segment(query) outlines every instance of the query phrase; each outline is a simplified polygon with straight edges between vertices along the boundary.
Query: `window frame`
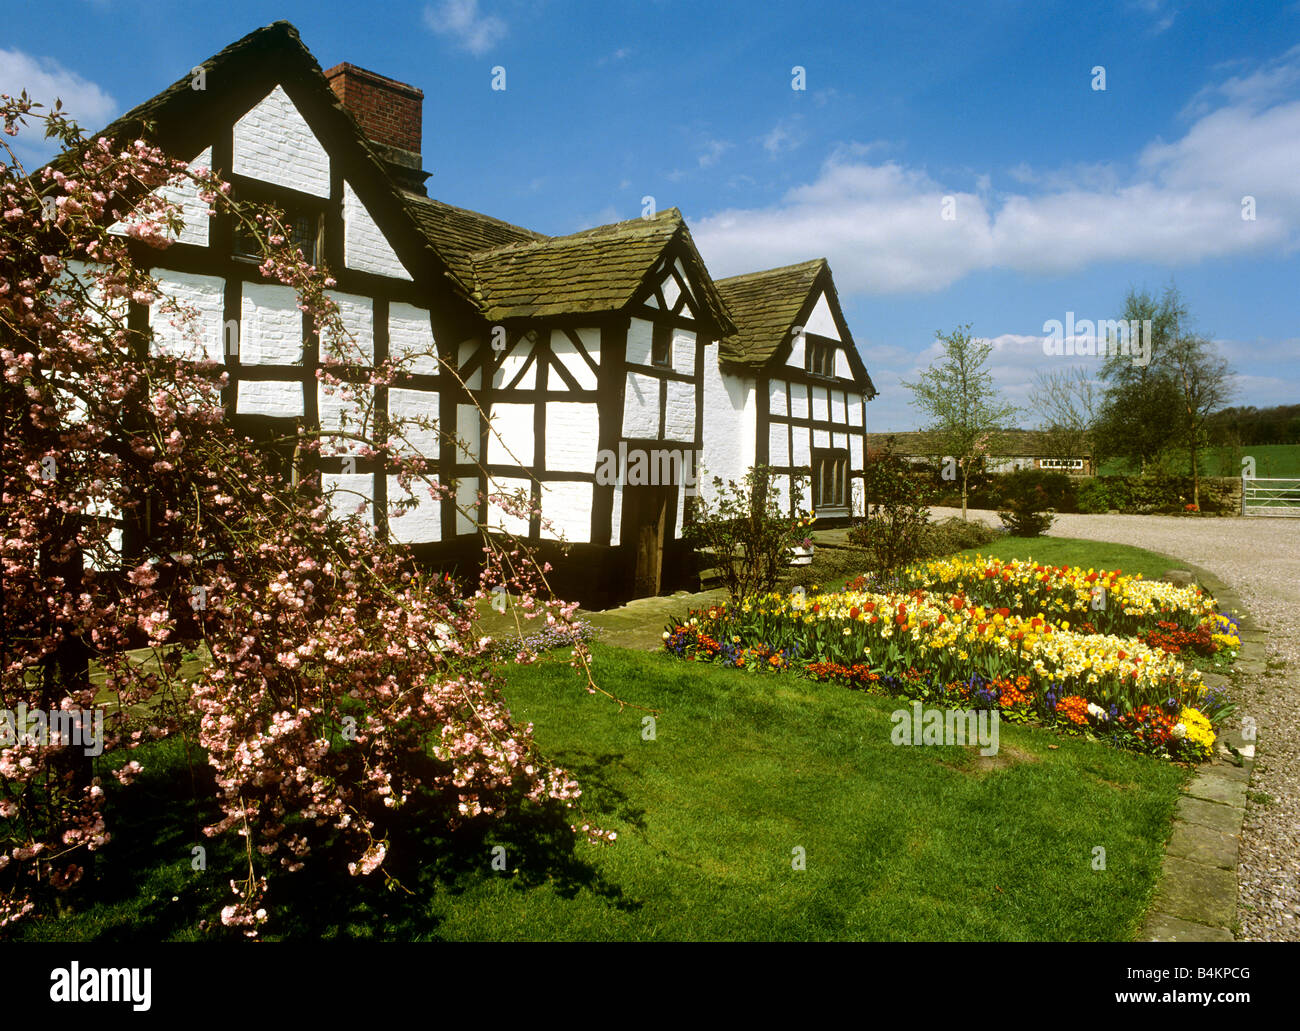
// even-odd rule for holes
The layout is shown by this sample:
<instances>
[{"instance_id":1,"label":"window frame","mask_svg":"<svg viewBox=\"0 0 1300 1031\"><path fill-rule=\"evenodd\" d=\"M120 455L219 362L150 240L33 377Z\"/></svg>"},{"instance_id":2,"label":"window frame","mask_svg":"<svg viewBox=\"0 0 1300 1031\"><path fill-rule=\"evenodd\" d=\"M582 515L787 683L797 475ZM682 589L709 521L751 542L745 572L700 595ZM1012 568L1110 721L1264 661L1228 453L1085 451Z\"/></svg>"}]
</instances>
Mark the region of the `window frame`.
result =
<instances>
[{"instance_id":1,"label":"window frame","mask_svg":"<svg viewBox=\"0 0 1300 1031\"><path fill-rule=\"evenodd\" d=\"M837 379L835 371L836 364L835 353L839 345L829 338L804 333L804 369L809 375L827 379ZM814 355L818 360L814 361Z\"/></svg>"},{"instance_id":2,"label":"window frame","mask_svg":"<svg viewBox=\"0 0 1300 1031\"><path fill-rule=\"evenodd\" d=\"M662 322L653 322L650 362L652 367L672 369L673 365L673 328L670 324Z\"/></svg>"},{"instance_id":3,"label":"window frame","mask_svg":"<svg viewBox=\"0 0 1300 1031\"><path fill-rule=\"evenodd\" d=\"M304 256L309 264L320 267L325 251L325 228L328 199L288 191L252 181L240 181L235 183L234 191L240 200L257 204L271 205L282 211L286 221L294 221L300 218L314 221L314 235L311 254L303 247ZM242 232L240 224L232 224L230 235L231 258L241 261L261 262L261 255L244 251L241 245Z\"/></svg>"},{"instance_id":4,"label":"window frame","mask_svg":"<svg viewBox=\"0 0 1300 1031\"><path fill-rule=\"evenodd\" d=\"M841 448L812 448L811 453L812 489L813 511L835 515L848 513L851 492L849 482L851 474L849 450ZM833 486L837 488L835 495L840 500L824 501L825 471L828 466L833 468Z\"/></svg>"}]
</instances>

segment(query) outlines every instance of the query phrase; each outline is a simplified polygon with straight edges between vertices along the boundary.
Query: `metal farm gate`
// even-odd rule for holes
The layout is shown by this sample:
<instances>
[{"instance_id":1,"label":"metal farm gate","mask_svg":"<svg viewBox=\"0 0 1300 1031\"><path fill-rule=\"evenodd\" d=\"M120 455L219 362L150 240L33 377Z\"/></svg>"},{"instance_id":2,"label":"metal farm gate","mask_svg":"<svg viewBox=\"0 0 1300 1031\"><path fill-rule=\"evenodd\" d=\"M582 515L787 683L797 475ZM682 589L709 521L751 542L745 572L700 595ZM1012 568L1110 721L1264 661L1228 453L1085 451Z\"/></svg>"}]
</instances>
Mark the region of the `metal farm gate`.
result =
<instances>
[{"instance_id":1,"label":"metal farm gate","mask_svg":"<svg viewBox=\"0 0 1300 1031\"><path fill-rule=\"evenodd\" d=\"M1242 477L1242 515L1300 517L1300 478L1268 478Z\"/></svg>"}]
</instances>

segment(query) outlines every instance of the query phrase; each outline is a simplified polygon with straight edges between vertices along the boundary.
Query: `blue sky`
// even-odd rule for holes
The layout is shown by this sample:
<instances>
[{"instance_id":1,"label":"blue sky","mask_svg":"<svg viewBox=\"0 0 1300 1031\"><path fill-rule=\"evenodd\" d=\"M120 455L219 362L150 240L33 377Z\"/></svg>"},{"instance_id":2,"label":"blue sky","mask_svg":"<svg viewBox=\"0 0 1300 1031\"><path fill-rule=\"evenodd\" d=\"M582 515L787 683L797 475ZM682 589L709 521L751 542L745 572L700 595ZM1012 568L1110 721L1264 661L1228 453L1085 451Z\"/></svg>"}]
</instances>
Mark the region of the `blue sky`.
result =
<instances>
[{"instance_id":1,"label":"blue sky","mask_svg":"<svg viewBox=\"0 0 1300 1031\"><path fill-rule=\"evenodd\" d=\"M1010 399L1022 403L1032 376L1073 359L1043 355L1044 322L1117 317L1128 287L1179 286L1202 331L1218 340L1237 373L1237 404L1300 403L1300 1L1180 4L1159 0L945 4L598 2L591 0L445 0L407 4L230 2L213 8L129 0L58 0L6 10L7 39L0 43L0 91L60 97L87 126L99 127L248 31L282 17L293 22L323 68L347 60L424 89L424 157L431 195L551 234L639 215L643 196L681 209L715 278L822 256L829 257L855 339L882 395L867 409L873 430L914 428L920 422L901 383L935 358L934 334L970 322L976 335L994 340L994 377ZM491 90L493 66L506 68L506 91ZM792 89L793 67L805 68L805 90ZM1254 197L1255 220L1241 218L1244 197ZM1094 89L1097 65L1105 68L1105 91Z\"/></svg>"}]
</instances>

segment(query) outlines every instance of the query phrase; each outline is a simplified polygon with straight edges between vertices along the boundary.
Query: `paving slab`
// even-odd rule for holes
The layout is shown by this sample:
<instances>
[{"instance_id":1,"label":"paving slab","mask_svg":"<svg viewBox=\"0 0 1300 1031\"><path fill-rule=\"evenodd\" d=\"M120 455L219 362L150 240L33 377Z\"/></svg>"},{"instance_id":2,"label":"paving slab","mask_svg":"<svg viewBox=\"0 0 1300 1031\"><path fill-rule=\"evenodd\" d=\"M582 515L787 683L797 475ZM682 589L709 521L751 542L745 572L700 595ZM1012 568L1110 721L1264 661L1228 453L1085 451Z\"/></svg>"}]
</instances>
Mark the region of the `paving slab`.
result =
<instances>
[{"instance_id":1,"label":"paving slab","mask_svg":"<svg viewBox=\"0 0 1300 1031\"><path fill-rule=\"evenodd\" d=\"M1209 828L1228 834L1237 834L1241 827L1244 813L1244 809L1224 804L1204 800L1185 794L1178 801L1176 809L1177 819Z\"/></svg>"},{"instance_id":2,"label":"paving slab","mask_svg":"<svg viewBox=\"0 0 1300 1031\"><path fill-rule=\"evenodd\" d=\"M1229 942L1234 941L1233 935L1226 928L1209 926L1196 923L1163 913L1153 912L1148 918L1141 934L1142 940L1154 942Z\"/></svg>"},{"instance_id":3,"label":"paving slab","mask_svg":"<svg viewBox=\"0 0 1300 1031\"><path fill-rule=\"evenodd\" d=\"M1209 774L1200 774L1184 789L1187 794L1207 801L1223 803L1244 810L1246 799L1247 782Z\"/></svg>"},{"instance_id":4,"label":"paving slab","mask_svg":"<svg viewBox=\"0 0 1300 1031\"><path fill-rule=\"evenodd\" d=\"M1192 922L1225 929L1230 928L1235 919L1236 873L1167 854L1153 908L1157 912L1171 914Z\"/></svg>"},{"instance_id":5,"label":"paving slab","mask_svg":"<svg viewBox=\"0 0 1300 1031\"><path fill-rule=\"evenodd\" d=\"M1180 821L1176 821L1166 849L1167 855L1215 867L1235 873L1238 861L1240 843L1237 836L1197 824Z\"/></svg>"}]
</instances>

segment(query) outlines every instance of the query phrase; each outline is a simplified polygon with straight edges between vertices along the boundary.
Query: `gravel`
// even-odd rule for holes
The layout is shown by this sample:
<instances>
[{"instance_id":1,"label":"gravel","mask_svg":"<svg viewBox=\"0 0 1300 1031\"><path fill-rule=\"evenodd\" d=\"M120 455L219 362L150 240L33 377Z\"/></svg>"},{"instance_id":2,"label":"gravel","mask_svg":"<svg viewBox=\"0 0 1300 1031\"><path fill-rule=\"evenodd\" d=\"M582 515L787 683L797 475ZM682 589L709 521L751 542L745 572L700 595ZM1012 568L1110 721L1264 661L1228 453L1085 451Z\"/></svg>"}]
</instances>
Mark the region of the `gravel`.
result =
<instances>
[{"instance_id":1,"label":"gravel","mask_svg":"<svg viewBox=\"0 0 1300 1031\"><path fill-rule=\"evenodd\" d=\"M1237 677L1232 688L1241 716L1254 716L1260 733L1242 837L1238 873L1238 940L1300 941L1300 518L1260 517L1231 518L1058 514L1048 535L1124 543L1166 554L1209 571L1237 592L1252 626L1265 632L1266 669ZM995 512L971 510L970 516L1000 526ZM934 508L935 519L960 512Z\"/></svg>"}]
</instances>

